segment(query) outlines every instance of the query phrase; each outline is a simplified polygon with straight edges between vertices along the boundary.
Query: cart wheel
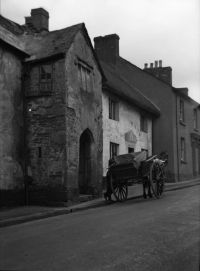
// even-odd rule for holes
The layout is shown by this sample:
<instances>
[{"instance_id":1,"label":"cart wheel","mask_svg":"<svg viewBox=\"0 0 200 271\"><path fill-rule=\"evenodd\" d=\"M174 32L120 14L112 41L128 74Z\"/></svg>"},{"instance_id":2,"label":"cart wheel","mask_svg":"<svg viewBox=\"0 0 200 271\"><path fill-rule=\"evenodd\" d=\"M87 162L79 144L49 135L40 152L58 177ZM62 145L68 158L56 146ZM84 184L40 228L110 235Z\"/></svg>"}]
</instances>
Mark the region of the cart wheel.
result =
<instances>
[{"instance_id":1,"label":"cart wheel","mask_svg":"<svg viewBox=\"0 0 200 271\"><path fill-rule=\"evenodd\" d=\"M153 194L157 199L160 198L163 193L164 189L164 181L165 179L163 170L158 164L154 163L153 162L150 168L150 179L149 177L151 189L153 193Z\"/></svg>"},{"instance_id":2,"label":"cart wheel","mask_svg":"<svg viewBox=\"0 0 200 271\"><path fill-rule=\"evenodd\" d=\"M122 202L126 200L128 195L128 185L125 183L119 182L121 181L117 181L113 178L112 173L110 177L111 179L111 185L112 191L116 200L120 202Z\"/></svg>"}]
</instances>

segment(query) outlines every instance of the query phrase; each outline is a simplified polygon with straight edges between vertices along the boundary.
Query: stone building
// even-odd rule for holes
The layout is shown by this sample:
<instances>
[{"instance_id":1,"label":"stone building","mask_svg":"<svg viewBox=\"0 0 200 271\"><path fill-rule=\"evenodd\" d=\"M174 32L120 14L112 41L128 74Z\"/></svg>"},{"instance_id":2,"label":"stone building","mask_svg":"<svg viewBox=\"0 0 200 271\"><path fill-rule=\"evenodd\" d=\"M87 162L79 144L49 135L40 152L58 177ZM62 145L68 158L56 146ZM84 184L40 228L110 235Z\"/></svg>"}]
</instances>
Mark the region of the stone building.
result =
<instances>
[{"instance_id":1,"label":"stone building","mask_svg":"<svg viewBox=\"0 0 200 271\"><path fill-rule=\"evenodd\" d=\"M3 87L2 96L1 115L2 119L1 126L2 131L1 138L2 157L1 162L0 191L7 195L19 191L23 192L25 185L27 199L31 202L38 202L55 201L64 202L78 200L80 195L88 194L97 195L101 192L102 172L102 72L84 24L79 24L56 31L49 31L48 26L49 15L46 10L40 8L31 10L31 16L26 18L26 23L22 27L6 19L1 16L0 25L2 43L0 48L1 52L1 59L5 60L1 68L4 72L4 77L0 79ZM11 39L10 45L7 37Z\"/></svg>"},{"instance_id":2,"label":"stone building","mask_svg":"<svg viewBox=\"0 0 200 271\"><path fill-rule=\"evenodd\" d=\"M18 37L23 32L20 26L0 16L0 202L10 202L14 198L21 202L24 202L24 186L23 182L24 170L24 117L23 102L22 81L21 79L23 67L22 63L28 55L23 44Z\"/></svg>"},{"instance_id":3,"label":"stone building","mask_svg":"<svg viewBox=\"0 0 200 271\"><path fill-rule=\"evenodd\" d=\"M136 151L146 150L148 156L152 154L152 123L160 114L159 106L157 106L142 94L140 90L129 79L135 75L132 73L126 73L126 60L125 60L119 56L119 37L115 34L102 37L97 37L94 39L95 45L95 50L100 60L100 63L106 78L106 80L103 85L102 99L103 111L103 175L105 176L107 171L109 159L118 154L123 154ZM121 74L123 69L125 74Z\"/></svg>"}]
</instances>

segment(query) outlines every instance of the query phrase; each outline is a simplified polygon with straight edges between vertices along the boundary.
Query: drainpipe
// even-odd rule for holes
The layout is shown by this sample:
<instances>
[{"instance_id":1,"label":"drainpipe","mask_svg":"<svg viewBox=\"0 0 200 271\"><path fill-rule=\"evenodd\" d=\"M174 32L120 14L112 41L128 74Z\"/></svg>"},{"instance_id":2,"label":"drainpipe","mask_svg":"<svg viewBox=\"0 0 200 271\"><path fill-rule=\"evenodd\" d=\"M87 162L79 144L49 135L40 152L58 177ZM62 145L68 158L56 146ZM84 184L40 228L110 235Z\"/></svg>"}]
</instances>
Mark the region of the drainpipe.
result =
<instances>
[{"instance_id":1,"label":"drainpipe","mask_svg":"<svg viewBox=\"0 0 200 271\"><path fill-rule=\"evenodd\" d=\"M180 181L180 177L179 164L180 159L179 152L179 135L178 131L179 133L178 128L178 111L177 113L178 109L178 99L176 94L176 137L177 145L176 143L177 149L177 170L178 178L178 182Z\"/></svg>"}]
</instances>

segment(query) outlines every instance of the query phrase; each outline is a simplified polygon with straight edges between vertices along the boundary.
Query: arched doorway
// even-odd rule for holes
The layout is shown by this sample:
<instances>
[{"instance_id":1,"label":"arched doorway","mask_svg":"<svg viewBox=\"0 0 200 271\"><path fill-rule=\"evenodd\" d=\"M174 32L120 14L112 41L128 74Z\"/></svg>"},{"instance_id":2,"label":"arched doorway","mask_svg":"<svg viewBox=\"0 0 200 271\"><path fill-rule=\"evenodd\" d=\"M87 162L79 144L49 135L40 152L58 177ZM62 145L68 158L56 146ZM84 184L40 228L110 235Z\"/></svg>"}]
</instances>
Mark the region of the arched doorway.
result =
<instances>
[{"instance_id":1,"label":"arched doorway","mask_svg":"<svg viewBox=\"0 0 200 271\"><path fill-rule=\"evenodd\" d=\"M93 138L92 134L89 129L86 129L82 134L80 137L79 156L79 193L82 194L88 194L90 193L90 189L92 172L92 152Z\"/></svg>"}]
</instances>

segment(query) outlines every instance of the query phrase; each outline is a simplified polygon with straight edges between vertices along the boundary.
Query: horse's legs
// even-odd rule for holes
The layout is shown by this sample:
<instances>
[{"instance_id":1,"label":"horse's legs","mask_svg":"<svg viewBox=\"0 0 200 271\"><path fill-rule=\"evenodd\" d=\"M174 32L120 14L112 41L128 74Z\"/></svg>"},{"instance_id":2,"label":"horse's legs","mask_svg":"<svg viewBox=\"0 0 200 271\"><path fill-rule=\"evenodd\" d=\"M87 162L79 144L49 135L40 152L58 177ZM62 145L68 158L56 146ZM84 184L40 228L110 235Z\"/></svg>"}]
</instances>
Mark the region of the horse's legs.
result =
<instances>
[{"instance_id":1,"label":"horse's legs","mask_svg":"<svg viewBox=\"0 0 200 271\"><path fill-rule=\"evenodd\" d=\"M148 187L148 195L151 199L152 198L151 187L149 179L148 179L147 183Z\"/></svg>"},{"instance_id":2,"label":"horse's legs","mask_svg":"<svg viewBox=\"0 0 200 271\"><path fill-rule=\"evenodd\" d=\"M146 181L147 180L143 179L143 198L147 199L145 198L147 198L146 191Z\"/></svg>"}]
</instances>

